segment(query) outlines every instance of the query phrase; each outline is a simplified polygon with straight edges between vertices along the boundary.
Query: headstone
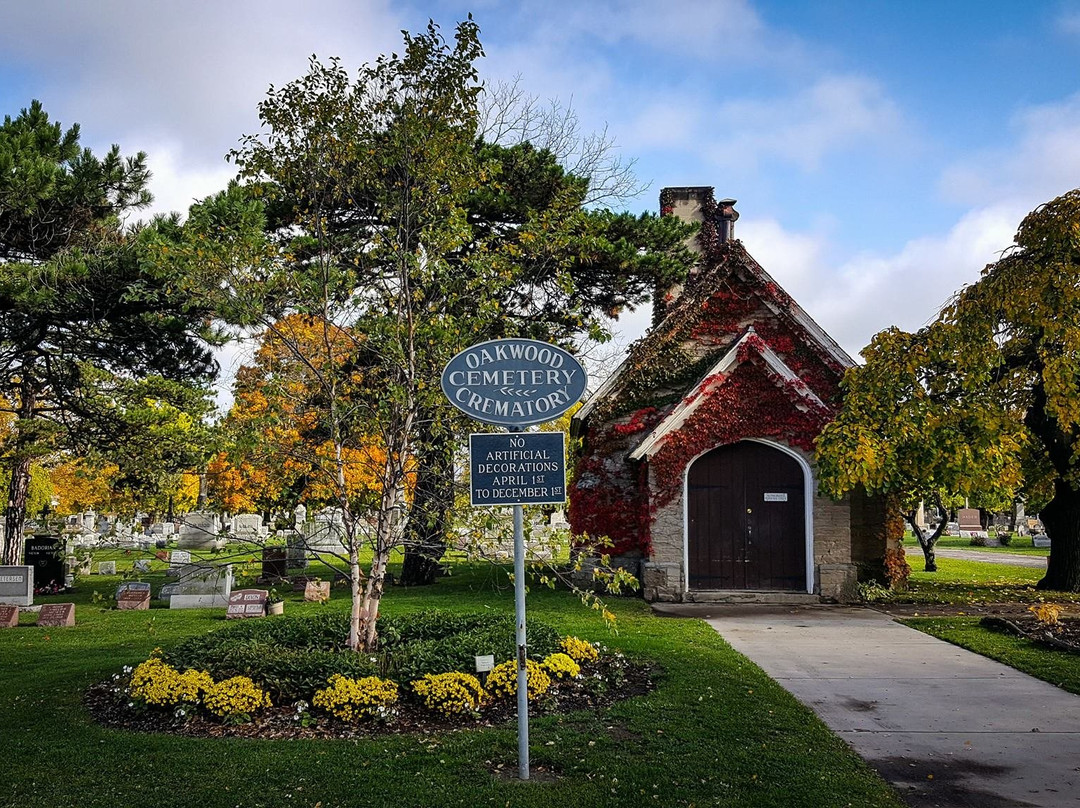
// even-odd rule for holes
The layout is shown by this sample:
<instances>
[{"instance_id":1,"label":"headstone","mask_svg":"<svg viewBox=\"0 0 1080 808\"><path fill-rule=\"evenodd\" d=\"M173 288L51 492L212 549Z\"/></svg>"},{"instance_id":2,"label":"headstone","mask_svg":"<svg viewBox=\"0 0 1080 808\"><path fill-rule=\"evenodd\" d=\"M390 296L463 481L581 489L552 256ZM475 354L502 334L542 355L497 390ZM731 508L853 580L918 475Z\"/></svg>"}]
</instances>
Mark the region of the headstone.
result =
<instances>
[{"instance_id":1,"label":"headstone","mask_svg":"<svg viewBox=\"0 0 1080 808\"><path fill-rule=\"evenodd\" d=\"M64 541L58 537L50 536L36 536L25 540L24 564L34 567L34 579L35 593L42 594L56 593L64 590L66 573L64 561L65 554Z\"/></svg>"},{"instance_id":2,"label":"headstone","mask_svg":"<svg viewBox=\"0 0 1080 808\"><path fill-rule=\"evenodd\" d=\"M144 573L150 573L150 561L146 559L138 559L134 561L133 568L135 572Z\"/></svg>"},{"instance_id":3,"label":"headstone","mask_svg":"<svg viewBox=\"0 0 1080 808\"><path fill-rule=\"evenodd\" d=\"M155 558L160 561L167 562L169 561L169 556L168 552L163 549L160 549L155 552Z\"/></svg>"},{"instance_id":4,"label":"headstone","mask_svg":"<svg viewBox=\"0 0 1080 808\"><path fill-rule=\"evenodd\" d=\"M178 546L182 549L213 549L216 544L219 527L218 518L216 514L205 512L191 512L183 518L179 531Z\"/></svg>"},{"instance_id":5,"label":"headstone","mask_svg":"<svg viewBox=\"0 0 1080 808\"><path fill-rule=\"evenodd\" d=\"M285 536L287 547L287 567L290 569L303 569L307 566L309 559L306 543L302 534L294 531L287 531Z\"/></svg>"},{"instance_id":6,"label":"headstone","mask_svg":"<svg viewBox=\"0 0 1080 808\"><path fill-rule=\"evenodd\" d=\"M169 556L169 568L166 574L174 576L178 575L183 567L190 564L192 560L190 552L186 550L174 550Z\"/></svg>"},{"instance_id":7,"label":"headstone","mask_svg":"<svg viewBox=\"0 0 1080 808\"><path fill-rule=\"evenodd\" d=\"M288 577L288 551L286 547L277 546L262 548L262 569L261 582L273 582Z\"/></svg>"},{"instance_id":8,"label":"headstone","mask_svg":"<svg viewBox=\"0 0 1080 808\"><path fill-rule=\"evenodd\" d=\"M34 568L30 566L0 566L0 604L16 606L29 606L33 604L34 584Z\"/></svg>"},{"instance_id":9,"label":"headstone","mask_svg":"<svg viewBox=\"0 0 1080 808\"><path fill-rule=\"evenodd\" d=\"M316 552L329 553L341 553L344 549L343 539L345 535L343 515L338 508L325 508L317 513L314 519L307 522L304 527L304 534L305 544L308 550Z\"/></svg>"},{"instance_id":10,"label":"headstone","mask_svg":"<svg viewBox=\"0 0 1080 808\"><path fill-rule=\"evenodd\" d=\"M958 527L960 536L970 538L987 538L987 532L983 527L981 521L981 515L979 509L970 509L966 508L958 510Z\"/></svg>"},{"instance_id":11,"label":"headstone","mask_svg":"<svg viewBox=\"0 0 1080 808\"><path fill-rule=\"evenodd\" d=\"M0 608L0 629L17 627L19 622L19 610L17 606L11 605L2 605Z\"/></svg>"},{"instance_id":12,"label":"headstone","mask_svg":"<svg viewBox=\"0 0 1080 808\"><path fill-rule=\"evenodd\" d=\"M232 535L237 538L243 540L253 540L261 538L265 536L266 532L263 527L263 522L261 514L251 513L234 515L232 522Z\"/></svg>"},{"instance_id":13,"label":"headstone","mask_svg":"<svg viewBox=\"0 0 1080 808\"><path fill-rule=\"evenodd\" d=\"M323 602L330 598L330 581L309 581L305 584L304 595L305 601L318 602Z\"/></svg>"},{"instance_id":14,"label":"headstone","mask_svg":"<svg viewBox=\"0 0 1080 808\"><path fill-rule=\"evenodd\" d=\"M307 508L301 503L299 503L294 510L294 529L298 532L302 532L304 528L306 521Z\"/></svg>"},{"instance_id":15,"label":"headstone","mask_svg":"<svg viewBox=\"0 0 1080 808\"><path fill-rule=\"evenodd\" d=\"M126 581L118 585L116 592L116 598L119 599L122 594L131 591L141 591L150 592L151 588L150 584L146 582Z\"/></svg>"},{"instance_id":16,"label":"headstone","mask_svg":"<svg viewBox=\"0 0 1080 808\"><path fill-rule=\"evenodd\" d=\"M116 600L117 610L149 610L151 595L150 584L141 582L125 582L117 589Z\"/></svg>"},{"instance_id":17,"label":"headstone","mask_svg":"<svg viewBox=\"0 0 1080 808\"><path fill-rule=\"evenodd\" d=\"M160 592L162 597L169 597L169 609L194 608L212 608L227 607L232 589L233 577L231 565L217 566L209 564L190 564L180 568L177 582L165 585Z\"/></svg>"},{"instance_id":18,"label":"headstone","mask_svg":"<svg viewBox=\"0 0 1080 808\"><path fill-rule=\"evenodd\" d=\"M103 575L116 575L116 561L103 561L98 563L98 574Z\"/></svg>"},{"instance_id":19,"label":"headstone","mask_svg":"<svg viewBox=\"0 0 1080 808\"><path fill-rule=\"evenodd\" d=\"M75 603L54 603L41 606L36 625L42 627L75 627Z\"/></svg>"},{"instance_id":20,"label":"headstone","mask_svg":"<svg viewBox=\"0 0 1080 808\"><path fill-rule=\"evenodd\" d=\"M1051 548L1051 539L1045 534L1037 534L1032 537L1033 541L1033 546L1039 548Z\"/></svg>"},{"instance_id":21,"label":"headstone","mask_svg":"<svg viewBox=\"0 0 1080 808\"><path fill-rule=\"evenodd\" d=\"M226 615L226 619L239 619L265 616L268 594L267 590L249 589L233 591L229 597Z\"/></svg>"}]
</instances>

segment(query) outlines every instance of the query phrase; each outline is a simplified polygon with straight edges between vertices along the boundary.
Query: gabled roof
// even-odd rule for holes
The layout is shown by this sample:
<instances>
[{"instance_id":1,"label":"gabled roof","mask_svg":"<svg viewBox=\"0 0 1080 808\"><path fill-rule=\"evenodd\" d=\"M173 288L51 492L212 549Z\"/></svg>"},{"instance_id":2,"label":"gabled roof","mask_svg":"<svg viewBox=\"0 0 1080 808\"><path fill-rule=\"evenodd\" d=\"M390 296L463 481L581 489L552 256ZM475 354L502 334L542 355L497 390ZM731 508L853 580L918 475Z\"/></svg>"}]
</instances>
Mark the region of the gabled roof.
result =
<instances>
[{"instance_id":1,"label":"gabled roof","mask_svg":"<svg viewBox=\"0 0 1080 808\"><path fill-rule=\"evenodd\" d=\"M628 369L636 366L650 344L671 337L686 320L700 310L702 298L709 295L709 282L721 273L726 277L739 268L752 276L761 286L779 291L776 301L765 294L761 296L762 303L775 315L792 323L804 334L806 339L843 370L855 366L855 360L833 339L790 297L746 250L740 241L732 241L720 245L720 255L699 273L693 283L676 301L663 320L632 346L624 360L585 403L573 417L572 423L576 431L606 398L617 392Z\"/></svg>"},{"instance_id":2,"label":"gabled roof","mask_svg":"<svg viewBox=\"0 0 1080 808\"><path fill-rule=\"evenodd\" d=\"M752 326L705 375L692 389L643 440L628 457L633 460L640 460L651 456L660 449L666 436L680 429L683 425L707 399L709 391L724 383L736 367L745 360L747 351L752 350L760 356L768 370L782 381L790 385L794 392L813 406L824 409L826 405L821 400L799 377L754 331Z\"/></svg>"}]
</instances>

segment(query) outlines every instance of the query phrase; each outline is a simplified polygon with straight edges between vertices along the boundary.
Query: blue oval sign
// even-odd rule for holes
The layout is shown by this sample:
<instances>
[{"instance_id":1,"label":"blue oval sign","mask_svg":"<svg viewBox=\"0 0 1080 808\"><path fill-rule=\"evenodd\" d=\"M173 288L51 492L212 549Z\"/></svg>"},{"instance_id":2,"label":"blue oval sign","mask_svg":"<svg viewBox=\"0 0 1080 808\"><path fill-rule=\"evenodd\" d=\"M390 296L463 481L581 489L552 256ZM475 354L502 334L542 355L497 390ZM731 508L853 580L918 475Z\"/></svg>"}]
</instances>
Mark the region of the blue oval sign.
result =
<instances>
[{"instance_id":1,"label":"blue oval sign","mask_svg":"<svg viewBox=\"0 0 1080 808\"><path fill-rule=\"evenodd\" d=\"M453 405L475 420L491 424L507 426L527 426L554 420L573 406L585 392L587 379L584 368L571 354L557 346L531 339L509 338L479 343L466 349L452 358L444 368L441 379L442 390Z\"/></svg>"}]
</instances>

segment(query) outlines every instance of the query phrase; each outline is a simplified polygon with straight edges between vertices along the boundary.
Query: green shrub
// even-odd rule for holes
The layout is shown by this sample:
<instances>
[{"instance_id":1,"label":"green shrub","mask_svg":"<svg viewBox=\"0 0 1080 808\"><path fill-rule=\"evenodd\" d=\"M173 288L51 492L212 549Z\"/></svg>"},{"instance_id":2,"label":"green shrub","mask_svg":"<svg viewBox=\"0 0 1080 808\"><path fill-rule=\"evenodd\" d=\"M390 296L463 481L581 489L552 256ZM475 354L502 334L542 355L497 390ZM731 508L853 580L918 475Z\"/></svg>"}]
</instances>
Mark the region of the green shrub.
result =
<instances>
[{"instance_id":1,"label":"green shrub","mask_svg":"<svg viewBox=\"0 0 1080 808\"><path fill-rule=\"evenodd\" d=\"M353 653L347 649L348 614L338 613L237 622L182 643L164 656L167 663L180 670L190 668L207 671L216 681L244 675L262 684L277 703L308 697L336 674L352 679L382 675L403 684L429 673L443 673L455 670L473 670L475 655L493 654L498 658L516 658L515 621L513 616L482 613L451 613L433 610L379 619L380 648L375 654ZM559 632L539 621L529 621L527 627L530 656L542 658L559 649Z\"/></svg>"}]
</instances>

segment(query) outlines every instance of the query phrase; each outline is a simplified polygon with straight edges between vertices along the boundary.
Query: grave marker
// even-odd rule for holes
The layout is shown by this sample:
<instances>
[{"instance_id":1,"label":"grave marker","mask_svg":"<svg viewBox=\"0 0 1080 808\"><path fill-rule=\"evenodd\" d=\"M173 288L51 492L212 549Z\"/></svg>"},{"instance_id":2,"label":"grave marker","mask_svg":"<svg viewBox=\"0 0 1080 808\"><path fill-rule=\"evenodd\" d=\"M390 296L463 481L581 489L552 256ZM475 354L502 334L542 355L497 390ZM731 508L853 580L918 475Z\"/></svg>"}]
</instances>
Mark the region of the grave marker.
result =
<instances>
[{"instance_id":1,"label":"grave marker","mask_svg":"<svg viewBox=\"0 0 1080 808\"><path fill-rule=\"evenodd\" d=\"M46 604L42 606L38 615L37 626L42 627L75 627L75 603L56 603L54 604Z\"/></svg>"},{"instance_id":2,"label":"grave marker","mask_svg":"<svg viewBox=\"0 0 1080 808\"><path fill-rule=\"evenodd\" d=\"M330 596L330 581L309 581L305 584L304 593L304 597L305 601L316 602L323 602L329 600Z\"/></svg>"},{"instance_id":3,"label":"grave marker","mask_svg":"<svg viewBox=\"0 0 1080 808\"><path fill-rule=\"evenodd\" d=\"M29 606L33 604L34 584L34 568L30 566L0 566L0 604L18 606Z\"/></svg>"},{"instance_id":4,"label":"grave marker","mask_svg":"<svg viewBox=\"0 0 1080 808\"><path fill-rule=\"evenodd\" d=\"M116 561L103 561L98 563L98 575L116 575Z\"/></svg>"},{"instance_id":5,"label":"grave marker","mask_svg":"<svg viewBox=\"0 0 1080 808\"><path fill-rule=\"evenodd\" d=\"M65 587L66 570L64 561L65 551L65 543L62 538L51 536L36 536L25 540L24 549L24 564L34 567L34 584L36 593L53 593L63 591Z\"/></svg>"},{"instance_id":6,"label":"grave marker","mask_svg":"<svg viewBox=\"0 0 1080 808\"><path fill-rule=\"evenodd\" d=\"M19 622L19 611L17 606L11 605L4 605L0 607L0 629L17 627Z\"/></svg>"},{"instance_id":7,"label":"grave marker","mask_svg":"<svg viewBox=\"0 0 1080 808\"><path fill-rule=\"evenodd\" d=\"M229 599L226 615L226 619L241 619L265 616L268 594L268 590L246 589L232 592Z\"/></svg>"}]
</instances>

